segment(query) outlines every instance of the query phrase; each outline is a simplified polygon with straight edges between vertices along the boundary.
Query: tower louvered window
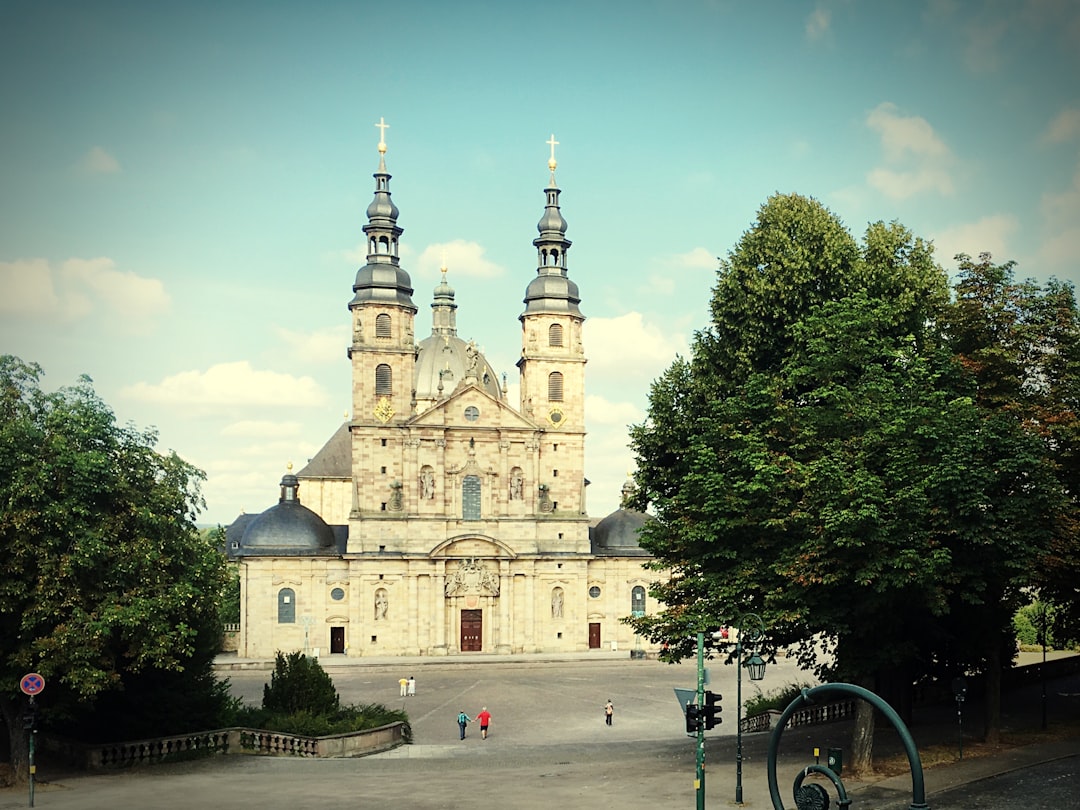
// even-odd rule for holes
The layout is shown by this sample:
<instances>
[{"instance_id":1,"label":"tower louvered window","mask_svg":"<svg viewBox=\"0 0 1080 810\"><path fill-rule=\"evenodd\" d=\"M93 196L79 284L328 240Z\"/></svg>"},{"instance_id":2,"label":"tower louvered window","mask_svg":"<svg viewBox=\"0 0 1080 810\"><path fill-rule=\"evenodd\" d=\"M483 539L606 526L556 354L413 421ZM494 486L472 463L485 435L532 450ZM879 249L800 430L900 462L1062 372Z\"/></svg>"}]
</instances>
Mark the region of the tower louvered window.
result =
<instances>
[{"instance_id":1,"label":"tower louvered window","mask_svg":"<svg viewBox=\"0 0 1080 810\"><path fill-rule=\"evenodd\" d=\"M548 378L548 397L549 401L563 401L563 376L561 372L551 372Z\"/></svg>"},{"instance_id":2,"label":"tower louvered window","mask_svg":"<svg viewBox=\"0 0 1080 810\"><path fill-rule=\"evenodd\" d=\"M391 319L389 314L383 313L376 316L375 327L376 338L389 338L392 336L391 331Z\"/></svg>"},{"instance_id":3,"label":"tower louvered window","mask_svg":"<svg viewBox=\"0 0 1080 810\"><path fill-rule=\"evenodd\" d=\"M390 396L392 393L392 370L390 366L386 364L380 364L376 367L375 374L375 390L376 396Z\"/></svg>"},{"instance_id":4,"label":"tower louvered window","mask_svg":"<svg viewBox=\"0 0 1080 810\"><path fill-rule=\"evenodd\" d=\"M554 323L549 326L548 334L549 338L549 346L555 347L559 347L563 346L563 328L561 324Z\"/></svg>"}]
</instances>

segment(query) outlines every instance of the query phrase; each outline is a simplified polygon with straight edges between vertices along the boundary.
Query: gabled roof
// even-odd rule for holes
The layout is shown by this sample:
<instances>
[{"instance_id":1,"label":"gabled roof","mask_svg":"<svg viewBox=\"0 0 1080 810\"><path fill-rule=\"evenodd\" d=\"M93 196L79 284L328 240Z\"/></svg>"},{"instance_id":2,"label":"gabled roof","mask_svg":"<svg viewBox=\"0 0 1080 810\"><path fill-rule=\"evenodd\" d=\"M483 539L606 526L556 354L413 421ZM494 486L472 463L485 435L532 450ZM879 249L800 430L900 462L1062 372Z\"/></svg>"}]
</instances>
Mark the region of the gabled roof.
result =
<instances>
[{"instance_id":1,"label":"gabled roof","mask_svg":"<svg viewBox=\"0 0 1080 810\"><path fill-rule=\"evenodd\" d=\"M297 478L351 478L352 473L351 438L349 427L349 422L344 422L333 435L307 464L297 474Z\"/></svg>"}]
</instances>

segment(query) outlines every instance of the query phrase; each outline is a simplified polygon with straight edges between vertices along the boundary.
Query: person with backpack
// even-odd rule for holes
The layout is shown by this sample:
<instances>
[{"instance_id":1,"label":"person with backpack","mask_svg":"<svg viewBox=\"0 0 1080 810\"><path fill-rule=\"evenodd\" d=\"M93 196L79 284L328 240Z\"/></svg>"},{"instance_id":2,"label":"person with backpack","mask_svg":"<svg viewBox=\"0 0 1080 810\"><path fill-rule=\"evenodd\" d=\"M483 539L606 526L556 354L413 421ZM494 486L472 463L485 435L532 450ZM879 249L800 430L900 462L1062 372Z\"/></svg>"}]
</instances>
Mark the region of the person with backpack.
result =
<instances>
[{"instance_id":1,"label":"person with backpack","mask_svg":"<svg viewBox=\"0 0 1080 810\"><path fill-rule=\"evenodd\" d=\"M466 727L472 720L467 714L462 711L459 714L457 719L460 732L460 739L464 741L466 734Z\"/></svg>"}]
</instances>

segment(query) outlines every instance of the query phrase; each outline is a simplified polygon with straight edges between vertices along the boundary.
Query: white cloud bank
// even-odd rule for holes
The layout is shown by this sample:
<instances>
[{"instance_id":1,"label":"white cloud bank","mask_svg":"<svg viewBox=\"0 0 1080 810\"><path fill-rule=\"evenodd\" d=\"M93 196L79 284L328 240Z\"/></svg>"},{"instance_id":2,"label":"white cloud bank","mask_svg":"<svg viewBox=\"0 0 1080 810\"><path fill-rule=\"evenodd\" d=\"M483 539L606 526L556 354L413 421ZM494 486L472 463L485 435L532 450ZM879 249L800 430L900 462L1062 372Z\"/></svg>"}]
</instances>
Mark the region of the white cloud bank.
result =
<instances>
[{"instance_id":1,"label":"white cloud bank","mask_svg":"<svg viewBox=\"0 0 1080 810\"><path fill-rule=\"evenodd\" d=\"M141 382L122 389L121 396L147 403L218 408L239 406L261 408L286 407L322 407L328 402L328 395L315 380L308 376L298 377L273 371L253 369L247 360L214 365L205 371L191 370L172 375L156 384Z\"/></svg>"},{"instance_id":2,"label":"white cloud bank","mask_svg":"<svg viewBox=\"0 0 1080 810\"><path fill-rule=\"evenodd\" d=\"M880 135L886 165L873 168L866 176L869 185L892 199L905 199L927 191L949 196L955 189L949 170L952 156L947 146L934 131L932 126L923 117L903 115L893 103L883 102L868 114L865 124Z\"/></svg>"},{"instance_id":3,"label":"white cloud bank","mask_svg":"<svg viewBox=\"0 0 1080 810\"><path fill-rule=\"evenodd\" d=\"M0 285L6 294L0 298L0 313L38 318L51 317L66 320L75 320L95 315L105 315L118 330L141 332L149 329L157 317L169 309L170 301L161 280L143 277L131 272L118 271L110 258L101 257L93 259L71 258L54 269L47 260L39 258L0 263Z\"/></svg>"},{"instance_id":4,"label":"white cloud bank","mask_svg":"<svg viewBox=\"0 0 1080 810\"><path fill-rule=\"evenodd\" d=\"M505 269L485 257L486 249L477 242L456 239L449 242L431 244L424 249L416 261L417 272L422 276L435 277L444 265L448 270L450 277L457 276L483 278L493 278L503 274Z\"/></svg>"}]
</instances>

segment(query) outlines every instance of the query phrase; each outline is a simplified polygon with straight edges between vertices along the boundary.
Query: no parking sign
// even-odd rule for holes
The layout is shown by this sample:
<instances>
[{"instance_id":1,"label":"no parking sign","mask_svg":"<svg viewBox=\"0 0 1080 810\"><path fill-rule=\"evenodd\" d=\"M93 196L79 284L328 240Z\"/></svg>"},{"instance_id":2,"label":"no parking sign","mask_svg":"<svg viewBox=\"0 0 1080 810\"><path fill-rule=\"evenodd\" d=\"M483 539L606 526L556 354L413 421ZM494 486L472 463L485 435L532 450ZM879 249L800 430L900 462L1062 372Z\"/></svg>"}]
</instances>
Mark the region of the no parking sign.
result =
<instances>
[{"instance_id":1,"label":"no parking sign","mask_svg":"<svg viewBox=\"0 0 1080 810\"><path fill-rule=\"evenodd\" d=\"M45 685L45 681L43 677L36 673L28 673L22 677L20 684L20 688L23 693L32 697L43 691Z\"/></svg>"}]
</instances>

